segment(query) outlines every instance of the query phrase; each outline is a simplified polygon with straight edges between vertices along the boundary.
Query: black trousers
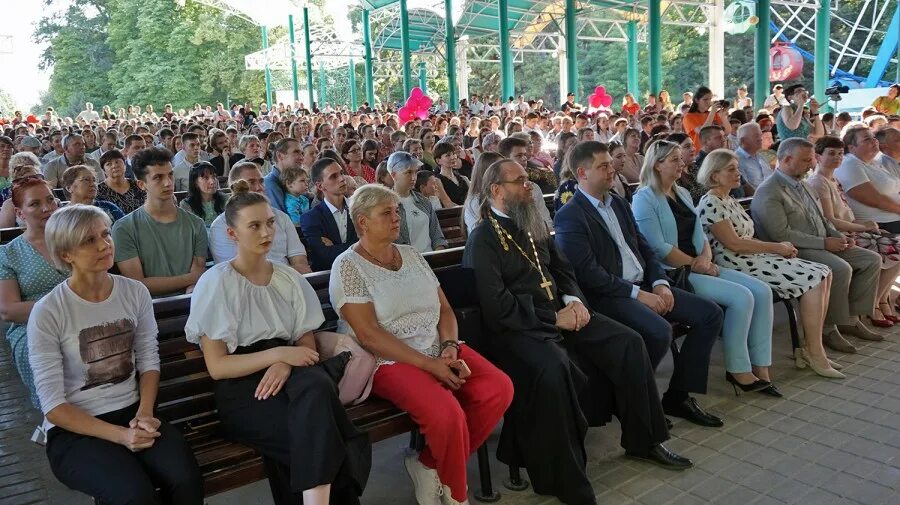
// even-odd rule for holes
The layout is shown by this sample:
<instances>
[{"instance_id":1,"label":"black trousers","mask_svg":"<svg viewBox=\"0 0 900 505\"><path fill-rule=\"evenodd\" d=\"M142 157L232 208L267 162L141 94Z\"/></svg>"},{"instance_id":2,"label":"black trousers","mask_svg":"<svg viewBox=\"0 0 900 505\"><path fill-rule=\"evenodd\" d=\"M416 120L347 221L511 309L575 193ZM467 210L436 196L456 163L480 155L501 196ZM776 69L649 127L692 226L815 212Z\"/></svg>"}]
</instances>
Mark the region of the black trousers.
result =
<instances>
[{"instance_id":1,"label":"black trousers","mask_svg":"<svg viewBox=\"0 0 900 505\"><path fill-rule=\"evenodd\" d=\"M686 335L678 357L675 361L667 395L673 393L706 393L711 350L717 337L720 333L724 317L722 309L712 301L676 287L671 287L675 302L673 310L664 316L658 314L636 299L628 298L613 298L591 299L592 306L599 312L631 328L643 337L653 368L656 369L663 358L669 351L669 347L672 340L672 328L669 321L685 324L690 328Z\"/></svg>"},{"instance_id":2,"label":"black trousers","mask_svg":"<svg viewBox=\"0 0 900 505\"><path fill-rule=\"evenodd\" d=\"M298 495L304 490L327 484L332 484L332 503L356 503L365 486L371 465L371 448L367 433L359 431L352 423L338 397L337 383L343 372L343 365L338 356L311 367L294 367L290 377L281 392L264 400L254 399L254 393L266 370L241 378L216 381L215 395L223 431L226 437L254 448L274 462L284 466L278 473L289 482L289 490L273 491L275 495L293 494ZM236 353L261 351L268 346L264 343L250 348L239 348Z\"/></svg>"},{"instance_id":3,"label":"black trousers","mask_svg":"<svg viewBox=\"0 0 900 505\"><path fill-rule=\"evenodd\" d=\"M892 221L894 222L878 223L879 228L883 229L891 233L900 234L900 221Z\"/></svg>"},{"instance_id":4,"label":"black trousers","mask_svg":"<svg viewBox=\"0 0 900 505\"><path fill-rule=\"evenodd\" d=\"M593 314L591 321L587 326L576 332L563 332L565 338L564 343L570 354L588 376L588 386L581 395L581 404L591 425L595 425L593 417L603 415L603 408L618 418L622 429L621 446L628 451L645 456L650 448L667 440L669 435L654 376L654 369L641 335L629 327L600 314ZM606 405L597 405L598 400Z\"/></svg>"},{"instance_id":5,"label":"black trousers","mask_svg":"<svg viewBox=\"0 0 900 505\"><path fill-rule=\"evenodd\" d=\"M150 448L133 453L124 446L93 437L76 434L56 426L49 431L46 450L51 469L60 482L73 489L97 498L106 505L202 505L204 496L202 476L192 452L177 429L163 421L159 429L161 435ZM127 426L137 411L138 403L128 407L95 417L106 422L120 426ZM161 489L159 497L155 490L157 486Z\"/></svg>"}]
</instances>

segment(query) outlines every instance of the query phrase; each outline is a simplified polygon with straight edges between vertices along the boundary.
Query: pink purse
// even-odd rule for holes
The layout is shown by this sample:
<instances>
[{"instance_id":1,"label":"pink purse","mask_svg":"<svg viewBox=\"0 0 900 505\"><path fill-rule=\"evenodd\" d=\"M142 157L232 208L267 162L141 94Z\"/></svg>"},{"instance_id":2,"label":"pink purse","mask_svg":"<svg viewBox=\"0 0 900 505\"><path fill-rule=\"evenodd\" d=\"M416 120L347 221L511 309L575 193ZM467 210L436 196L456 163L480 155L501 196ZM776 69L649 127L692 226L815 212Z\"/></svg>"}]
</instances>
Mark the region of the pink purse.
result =
<instances>
[{"instance_id":1,"label":"pink purse","mask_svg":"<svg viewBox=\"0 0 900 505\"><path fill-rule=\"evenodd\" d=\"M356 405L367 399L371 392L373 377L376 367L376 358L360 346L351 336L332 332L316 332L315 337L317 349L320 355L320 361L330 358L344 352L351 352L351 358L338 385L339 391L339 397L343 405Z\"/></svg>"}]
</instances>

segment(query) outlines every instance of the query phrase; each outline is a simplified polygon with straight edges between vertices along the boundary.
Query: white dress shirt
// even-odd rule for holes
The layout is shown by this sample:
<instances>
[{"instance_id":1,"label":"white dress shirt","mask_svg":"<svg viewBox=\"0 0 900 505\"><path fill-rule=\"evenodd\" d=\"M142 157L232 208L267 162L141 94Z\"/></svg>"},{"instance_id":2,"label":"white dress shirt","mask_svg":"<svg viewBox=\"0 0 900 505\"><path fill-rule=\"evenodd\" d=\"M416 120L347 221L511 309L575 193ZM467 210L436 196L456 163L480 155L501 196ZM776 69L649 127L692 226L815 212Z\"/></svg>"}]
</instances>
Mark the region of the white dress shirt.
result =
<instances>
[{"instance_id":1,"label":"white dress shirt","mask_svg":"<svg viewBox=\"0 0 900 505\"><path fill-rule=\"evenodd\" d=\"M334 206L326 199L323 199L332 214L337 225L340 236L341 243L345 243L347 241L348 211L348 202L345 201L341 211Z\"/></svg>"}]
</instances>

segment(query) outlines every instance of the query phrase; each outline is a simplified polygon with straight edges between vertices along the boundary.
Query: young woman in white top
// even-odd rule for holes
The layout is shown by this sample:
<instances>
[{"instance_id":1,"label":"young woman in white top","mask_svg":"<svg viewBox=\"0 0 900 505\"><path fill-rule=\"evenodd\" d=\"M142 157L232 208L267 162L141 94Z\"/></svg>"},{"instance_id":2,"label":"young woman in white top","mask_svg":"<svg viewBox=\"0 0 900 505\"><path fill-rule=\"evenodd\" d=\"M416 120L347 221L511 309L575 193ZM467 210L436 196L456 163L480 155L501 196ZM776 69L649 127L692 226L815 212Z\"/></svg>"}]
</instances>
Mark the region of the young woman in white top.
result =
<instances>
[{"instance_id":1,"label":"young woman in white top","mask_svg":"<svg viewBox=\"0 0 900 505\"><path fill-rule=\"evenodd\" d=\"M203 482L196 460L177 429L153 416L160 378L156 323L149 291L141 282L108 273L113 264L114 248L110 233L110 219L100 208L75 203L56 212L46 223L46 245L56 267L71 272L71 277L53 289L33 307L28 326L30 360L47 430L47 454L53 474L66 486L95 497L107 504L159 504L155 487L160 487L163 502L190 505L203 504Z\"/></svg>"},{"instance_id":2,"label":"young woman in white top","mask_svg":"<svg viewBox=\"0 0 900 505\"><path fill-rule=\"evenodd\" d=\"M351 209L351 216L360 240L336 258L332 266L329 290L332 305L340 314L339 331L353 336L379 359L373 379L372 393L391 402L411 415L426 438L427 446L421 454L406 457L405 464L414 484L419 505L456 505L467 502L466 462L470 454L483 444L510 404L513 392L512 383L506 375L458 339L456 318L434 274L422 255L411 246L393 244L400 232L399 199L396 193L382 186L371 184L357 190ZM467 377L458 362L461 358L472 374Z\"/></svg>"},{"instance_id":3,"label":"young woman in white top","mask_svg":"<svg viewBox=\"0 0 900 505\"><path fill-rule=\"evenodd\" d=\"M215 382L214 389L219 416L225 436L256 449L265 456L289 468L290 491L306 505L337 504L356 504L365 484L370 466L371 452L367 434L359 432L350 421L339 399L337 386L349 357L346 353L324 361L319 360L313 333L325 319L315 291L300 273L289 266L267 260L276 232L275 217L266 197L250 190L248 181L240 180L232 185L232 195L224 209L228 236L238 246L235 258L218 264L201 277L193 293L190 314L185 329L187 339L201 345L207 368Z\"/></svg>"}]
</instances>

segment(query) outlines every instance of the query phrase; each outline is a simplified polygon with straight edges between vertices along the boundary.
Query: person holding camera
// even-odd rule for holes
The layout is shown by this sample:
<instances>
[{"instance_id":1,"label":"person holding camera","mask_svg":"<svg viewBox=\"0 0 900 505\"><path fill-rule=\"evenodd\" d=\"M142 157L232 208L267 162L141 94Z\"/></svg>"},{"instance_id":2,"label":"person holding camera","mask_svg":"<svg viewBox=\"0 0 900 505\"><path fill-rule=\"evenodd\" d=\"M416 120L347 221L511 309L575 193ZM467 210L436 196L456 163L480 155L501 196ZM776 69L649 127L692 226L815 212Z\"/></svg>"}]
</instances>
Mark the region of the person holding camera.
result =
<instances>
[{"instance_id":1,"label":"person holding camera","mask_svg":"<svg viewBox=\"0 0 900 505\"><path fill-rule=\"evenodd\" d=\"M683 116L682 123L684 131L690 136L694 143L695 152L699 152L700 144L700 130L707 126L717 125L722 127L726 136L731 134L731 127L728 115L729 102L725 100L713 101L713 95L711 90L704 86L700 86L695 94L690 108L687 113Z\"/></svg>"},{"instance_id":2,"label":"person holding camera","mask_svg":"<svg viewBox=\"0 0 900 505\"><path fill-rule=\"evenodd\" d=\"M824 126L819 117L819 104L814 98L810 100L809 93L802 84L795 84L786 88L785 93L790 103L779 110L775 123L779 139L783 141L790 138L815 139L824 135Z\"/></svg>"}]
</instances>

